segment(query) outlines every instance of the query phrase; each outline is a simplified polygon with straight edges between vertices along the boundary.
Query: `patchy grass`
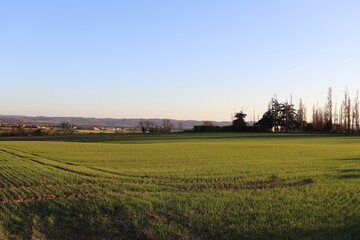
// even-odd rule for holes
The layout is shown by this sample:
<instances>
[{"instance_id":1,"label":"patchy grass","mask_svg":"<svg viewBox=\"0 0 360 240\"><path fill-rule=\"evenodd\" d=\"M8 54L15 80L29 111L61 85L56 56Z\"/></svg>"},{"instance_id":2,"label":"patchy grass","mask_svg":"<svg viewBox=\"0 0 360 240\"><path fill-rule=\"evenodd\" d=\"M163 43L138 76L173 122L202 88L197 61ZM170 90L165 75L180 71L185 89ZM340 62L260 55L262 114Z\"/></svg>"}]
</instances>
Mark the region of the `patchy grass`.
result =
<instances>
[{"instance_id":1,"label":"patchy grass","mask_svg":"<svg viewBox=\"0 0 360 240\"><path fill-rule=\"evenodd\" d=\"M36 138L31 141L0 141L0 238L23 239L201 239L360 239L360 161L360 137L353 136L247 134L228 134L123 135L101 134L47 138Z\"/></svg>"}]
</instances>

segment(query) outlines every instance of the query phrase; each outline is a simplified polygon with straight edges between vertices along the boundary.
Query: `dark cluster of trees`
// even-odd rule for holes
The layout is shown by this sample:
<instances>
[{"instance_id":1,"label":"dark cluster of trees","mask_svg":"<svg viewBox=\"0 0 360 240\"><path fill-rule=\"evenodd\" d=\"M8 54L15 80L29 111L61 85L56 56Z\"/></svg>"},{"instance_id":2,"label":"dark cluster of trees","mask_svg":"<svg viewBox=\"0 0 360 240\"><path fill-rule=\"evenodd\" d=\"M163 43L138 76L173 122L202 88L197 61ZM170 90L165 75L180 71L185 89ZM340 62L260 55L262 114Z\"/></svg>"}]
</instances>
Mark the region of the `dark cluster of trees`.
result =
<instances>
[{"instance_id":1,"label":"dark cluster of trees","mask_svg":"<svg viewBox=\"0 0 360 240\"><path fill-rule=\"evenodd\" d=\"M261 126L268 129L269 131L280 132L286 132L298 130L303 131L306 124L306 117L305 113L306 111L305 107L300 99L299 109L297 110L295 109L294 104L287 102L280 103L275 97L270 100L268 109L263 115L262 119L255 123L255 126Z\"/></svg>"},{"instance_id":2,"label":"dark cluster of trees","mask_svg":"<svg viewBox=\"0 0 360 240\"><path fill-rule=\"evenodd\" d=\"M326 103L324 107L319 107L319 104L313 106L312 117L312 121L307 123L306 112L306 107L300 98L298 109L296 110L292 102L279 103L276 97L272 98L269 104L268 110L264 114L262 118L254 126L263 126L275 132L287 132L291 131L308 132L321 132L344 133L354 133L360 131L359 100L359 91L354 99L350 99L350 94L347 88L344 93L344 98L339 110L336 103L334 108L332 93L332 89L331 86L328 90Z\"/></svg>"}]
</instances>

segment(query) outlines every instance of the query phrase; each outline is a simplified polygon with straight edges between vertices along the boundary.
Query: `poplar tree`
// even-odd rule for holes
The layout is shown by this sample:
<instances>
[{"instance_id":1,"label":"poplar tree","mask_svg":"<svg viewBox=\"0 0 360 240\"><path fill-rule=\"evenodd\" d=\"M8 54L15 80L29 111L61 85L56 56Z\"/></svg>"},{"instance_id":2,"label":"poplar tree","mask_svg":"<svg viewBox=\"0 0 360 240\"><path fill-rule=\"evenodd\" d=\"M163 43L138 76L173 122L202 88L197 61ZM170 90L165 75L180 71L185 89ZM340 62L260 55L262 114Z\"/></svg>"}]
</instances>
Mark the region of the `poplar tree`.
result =
<instances>
[{"instance_id":1,"label":"poplar tree","mask_svg":"<svg viewBox=\"0 0 360 240\"><path fill-rule=\"evenodd\" d=\"M356 132L359 132L360 128L359 130L360 126L359 126L360 124L360 118L359 114L360 116L359 109L360 106L359 101L359 92L358 90L354 101L354 112L355 122Z\"/></svg>"},{"instance_id":2,"label":"poplar tree","mask_svg":"<svg viewBox=\"0 0 360 240\"><path fill-rule=\"evenodd\" d=\"M300 98L299 102L299 106L296 117L297 119L298 124L299 128L299 129L302 133L304 130L304 129L306 122L306 110L304 104L302 103L302 99Z\"/></svg>"},{"instance_id":3,"label":"poplar tree","mask_svg":"<svg viewBox=\"0 0 360 240\"><path fill-rule=\"evenodd\" d=\"M343 128L344 132L350 132L351 120L351 100L350 100L348 88L346 87L344 94L344 99L342 105L342 115Z\"/></svg>"},{"instance_id":4,"label":"poplar tree","mask_svg":"<svg viewBox=\"0 0 360 240\"><path fill-rule=\"evenodd\" d=\"M333 128L333 113L332 106L333 108L332 97L332 87L329 87L328 92L327 98L327 102L326 104L324 113L325 127L327 131L331 131Z\"/></svg>"}]
</instances>

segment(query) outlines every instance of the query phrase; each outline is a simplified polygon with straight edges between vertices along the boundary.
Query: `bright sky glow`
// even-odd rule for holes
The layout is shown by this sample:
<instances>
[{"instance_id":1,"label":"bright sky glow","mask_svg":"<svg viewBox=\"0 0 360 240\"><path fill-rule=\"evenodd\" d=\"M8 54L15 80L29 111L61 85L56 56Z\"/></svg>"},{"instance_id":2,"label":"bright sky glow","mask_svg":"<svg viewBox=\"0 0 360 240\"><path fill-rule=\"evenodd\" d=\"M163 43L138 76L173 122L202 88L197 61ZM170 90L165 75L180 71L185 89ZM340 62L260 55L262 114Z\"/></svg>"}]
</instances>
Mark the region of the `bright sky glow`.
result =
<instances>
[{"instance_id":1,"label":"bright sky glow","mask_svg":"<svg viewBox=\"0 0 360 240\"><path fill-rule=\"evenodd\" d=\"M360 1L303 0L255 1L227 1L195 0L153 1L81 0L27 1L0 1L0 81L2 90L0 96L0 114L29 115L134 118L132 117L210 120L230 120L230 114L235 110L243 110L251 118L254 109L256 116L265 113L270 98L276 93L280 101L290 100L291 94L296 107L301 97L309 110L315 104L324 105L328 87L332 86L335 100L340 104L347 85L353 98L360 87Z\"/></svg>"}]
</instances>

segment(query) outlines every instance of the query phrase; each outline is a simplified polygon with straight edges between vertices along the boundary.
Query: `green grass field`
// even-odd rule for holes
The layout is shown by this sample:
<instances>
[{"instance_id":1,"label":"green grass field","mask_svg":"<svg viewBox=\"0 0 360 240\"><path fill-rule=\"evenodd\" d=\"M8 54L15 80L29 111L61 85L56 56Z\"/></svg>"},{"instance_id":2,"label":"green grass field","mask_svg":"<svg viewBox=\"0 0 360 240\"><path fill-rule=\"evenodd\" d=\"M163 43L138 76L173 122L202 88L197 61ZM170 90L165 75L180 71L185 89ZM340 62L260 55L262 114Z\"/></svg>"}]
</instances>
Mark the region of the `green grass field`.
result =
<instances>
[{"instance_id":1,"label":"green grass field","mask_svg":"<svg viewBox=\"0 0 360 240\"><path fill-rule=\"evenodd\" d=\"M23 138L15 141L0 141L0 238L11 239L360 239L360 136L248 134L230 134L123 135L109 134L93 136L83 136L35 138L42 141L27 141Z\"/></svg>"}]
</instances>

